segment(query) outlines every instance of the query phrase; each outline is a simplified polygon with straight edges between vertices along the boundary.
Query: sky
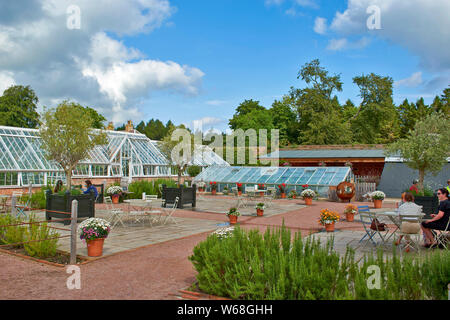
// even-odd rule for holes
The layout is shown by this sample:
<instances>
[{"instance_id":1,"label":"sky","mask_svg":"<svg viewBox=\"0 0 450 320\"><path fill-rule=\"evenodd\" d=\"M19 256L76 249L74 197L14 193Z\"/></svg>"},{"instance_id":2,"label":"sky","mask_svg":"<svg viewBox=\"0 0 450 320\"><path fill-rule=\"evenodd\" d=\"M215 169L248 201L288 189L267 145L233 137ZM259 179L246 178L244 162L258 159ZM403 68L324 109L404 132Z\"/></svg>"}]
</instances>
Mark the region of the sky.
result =
<instances>
[{"instance_id":1,"label":"sky","mask_svg":"<svg viewBox=\"0 0 450 320\"><path fill-rule=\"evenodd\" d=\"M316 58L332 74L340 74L344 91L337 93L341 104L350 99L357 105L360 101L358 88L352 81L353 77L371 72L394 79L394 101L398 104L406 98L413 102L423 96L428 104L450 84L450 1L443 0L188 0L22 0L0 2L0 93L12 84L30 85L40 98L39 108L54 107L63 100L69 99L94 108L117 126L131 119L135 124L155 118L189 126L201 125L204 130L214 128L224 132L237 106L246 99L256 100L268 108L289 91L290 87L302 88L307 85L297 78L298 71L306 63Z\"/></svg>"}]
</instances>

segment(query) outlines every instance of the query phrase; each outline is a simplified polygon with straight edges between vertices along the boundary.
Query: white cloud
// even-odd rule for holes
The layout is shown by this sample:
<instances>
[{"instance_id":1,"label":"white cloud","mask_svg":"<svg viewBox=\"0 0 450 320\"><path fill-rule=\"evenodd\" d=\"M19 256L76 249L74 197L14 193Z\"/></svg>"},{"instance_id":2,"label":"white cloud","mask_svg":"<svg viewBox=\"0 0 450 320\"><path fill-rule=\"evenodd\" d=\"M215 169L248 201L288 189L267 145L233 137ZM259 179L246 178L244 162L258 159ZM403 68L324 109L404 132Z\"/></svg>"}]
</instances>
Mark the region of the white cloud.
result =
<instances>
[{"instance_id":1,"label":"white cloud","mask_svg":"<svg viewBox=\"0 0 450 320\"><path fill-rule=\"evenodd\" d=\"M326 33L327 29L327 20L324 18L318 17L315 19L314 30L315 32L319 34L323 35Z\"/></svg>"},{"instance_id":2,"label":"white cloud","mask_svg":"<svg viewBox=\"0 0 450 320\"><path fill-rule=\"evenodd\" d=\"M333 39L330 40L327 47L327 50L336 51L340 51L354 49L361 49L365 47L370 43L370 39L366 37L365 37L353 42L348 40L347 38Z\"/></svg>"},{"instance_id":3,"label":"white cloud","mask_svg":"<svg viewBox=\"0 0 450 320\"><path fill-rule=\"evenodd\" d=\"M4 91L12 85L15 85L15 80L14 82L13 76L11 72L0 72L0 95L2 95Z\"/></svg>"},{"instance_id":4,"label":"white cloud","mask_svg":"<svg viewBox=\"0 0 450 320\"><path fill-rule=\"evenodd\" d=\"M71 30L66 27L67 7L74 4L73 0L23 0L20 5L7 4L5 9L0 11L0 84L9 83L13 79L15 83L29 85L35 90L43 105L51 106L64 99L71 99L95 108L109 119L118 123L130 118L138 121L140 114L141 101L148 98L150 93L157 90L169 90L188 95L198 94L204 73L197 68L169 61L152 60L136 49L128 47L120 40L121 36L148 33L164 24L176 9L170 5L169 0L95 0L77 0L75 4L80 7L81 17L80 29Z\"/></svg>"},{"instance_id":5,"label":"white cloud","mask_svg":"<svg viewBox=\"0 0 450 320\"><path fill-rule=\"evenodd\" d=\"M347 9L343 12L337 12L329 29L343 36L352 35L363 35L368 33L397 44L401 45L420 57L422 66L432 70L450 69L450 40L450 20L448 16L450 9L450 1L445 0L349 0ZM378 6L381 10L381 30L367 30L367 20L370 15L366 13L367 8L372 5Z\"/></svg>"},{"instance_id":6,"label":"white cloud","mask_svg":"<svg viewBox=\"0 0 450 320\"><path fill-rule=\"evenodd\" d=\"M192 128L195 132L199 130L203 132L207 130L215 129L212 126L219 123L223 122L223 120L219 118L213 117L203 117L203 118L195 120L192 121Z\"/></svg>"},{"instance_id":7,"label":"white cloud","mask_svg":"<svg viewBox=\"0 0 450 320\"><path fill-rule=\"evenodd\" d=\"M223 105L229 102L225 100L208 100L210 101L206 101L206 104L214 106L218 106Z\"/></svg>"},{"instance_id":8,"label":"white cloud","mask_svg":"<svg viewBox=\"0 0 450 320\"><path fill-rule=\"evenodd\" d=\"M268 6L280 6L286 2L290 3L293 6L308 7L315 9L319 9L319 5L317 4L317 0L269 0L265 0L265 5ZM286 14L292 15L296 15L297 13L295 9L295 7L292 7L292 8L285 11Z\"/></svg>"},{"instance_id":9,"label":"white cloud","mask_svg":"<svg viewBox=\"0 0 450 320\"><path fill-rule=\"evenodd\" d=\"M410 77L393 82L395 83L393 84L397 87L403 87L401 86L408 87L417 87L423 83L422 76L422 72L415 72L417 73L413 73Z\"/></svg>"}]
</instances>

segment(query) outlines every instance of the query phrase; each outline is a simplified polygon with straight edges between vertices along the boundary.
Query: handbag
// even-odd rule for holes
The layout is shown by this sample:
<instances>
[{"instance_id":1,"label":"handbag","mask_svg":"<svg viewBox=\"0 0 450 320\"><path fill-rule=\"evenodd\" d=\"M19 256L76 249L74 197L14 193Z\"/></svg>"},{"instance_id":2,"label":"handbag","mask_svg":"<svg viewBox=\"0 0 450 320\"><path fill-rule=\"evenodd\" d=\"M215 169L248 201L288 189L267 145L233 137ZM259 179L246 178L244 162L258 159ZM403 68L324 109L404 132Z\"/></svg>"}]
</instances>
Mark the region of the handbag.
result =
<instances>
[{"instance_id":1,"label":"handbag","mask_svg":"<svg viewBox=\"0 0 450 320\"><path fill-rule=\"evenodd\" d=\"M371 229L375 231L385 231L386 227L386 224L384 223L380 223L377 218L374 218L372 221L370 228Z\"/></svg>"}]
</instances>

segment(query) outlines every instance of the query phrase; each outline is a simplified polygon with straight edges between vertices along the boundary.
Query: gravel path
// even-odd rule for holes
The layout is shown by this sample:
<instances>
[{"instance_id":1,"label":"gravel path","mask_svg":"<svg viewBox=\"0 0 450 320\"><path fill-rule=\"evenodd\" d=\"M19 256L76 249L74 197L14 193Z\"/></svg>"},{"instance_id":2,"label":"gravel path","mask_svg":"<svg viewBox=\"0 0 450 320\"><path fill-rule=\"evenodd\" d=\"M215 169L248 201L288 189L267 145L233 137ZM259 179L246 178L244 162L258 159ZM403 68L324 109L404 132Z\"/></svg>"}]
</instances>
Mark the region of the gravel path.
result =
<instances>
[{"instance_id":1,"label":"gravel path","mask_svg":"<svg viewBox=\"0 0 450 320\"><path fill-rule=\"evenodd\" d=\"M42 264L5 254L0 253L0 299L122 299L174 299L170 294L176 293L180 289L188 287L195 281L195 271L187 257L192 254L192 250L195 245L206 238L207 233L203 233L184 238L157 244L131 251L125 252L89 263L81 267L81 290L69 290L66 286L68 275L65 269ZM270 217L240 217L239 221L244 229L257 228L263 231L269 226L281 226L282 222L294 232L301 230L305 236L311 230L316 233L321 228L317 222L320 209L327 208L342 212L346 204L325 202L315 202L313 206ZM193 217L201 219L215 219L227 221L226 217L216 214L181 210L175 214L181 217ZM342 229L361 230L358 223L339 222L336 227Z\"/></svg>"}]
</instances>

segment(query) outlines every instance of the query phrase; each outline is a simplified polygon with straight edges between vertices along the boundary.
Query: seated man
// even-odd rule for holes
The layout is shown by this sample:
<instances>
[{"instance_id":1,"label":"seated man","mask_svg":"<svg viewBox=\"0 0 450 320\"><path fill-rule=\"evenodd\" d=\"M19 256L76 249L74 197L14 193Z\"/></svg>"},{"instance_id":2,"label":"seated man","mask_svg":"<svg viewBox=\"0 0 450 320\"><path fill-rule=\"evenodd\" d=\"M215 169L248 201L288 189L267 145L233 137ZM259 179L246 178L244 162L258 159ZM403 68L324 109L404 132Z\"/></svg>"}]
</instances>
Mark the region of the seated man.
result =
<instances>
[{"instance_id":1,"label":"seated man","mask_svg":"<svg viewBox=\"0 0 450 320\"><path fill-rule=\"evenodd\" d=\"M85 181L87 189L82 193L86 194L90 194L88 193L93 192L94 194L95 199L96 199L98 195L98 191L97 191L96 187L93 186L90 180L87 180Z\"/></svg>"},{"instance_id":2,"label":"seated man","mask_svg":"<svg viewBox=\"0 0 450 320\"><path fill-rule=\"evenodd\" d=\"M449 195L449 191L445 188L438 189L437 195L439 199L440 203L438 210L438 214L431 214L432 219L422 222L422 229L425 234L425 247L429 247L435 245L436 243L435 239L431 230L431 229L438 230L447 230L448 224L450 217L450 200L448 199Z\"/></svg>"},{"instance_id":3,"label":"seated man","mask_svg":"<svg viewBox=\"0 0 450 320\"><path fill-rule=\"evenodd\" d=\"M414 197L411 193L407 192L402 194L402 198L403 204L399 205L397 210L398 214L402 216L407 216L409 215L416 216L422 213L422 207L414 203ZM417 234L420 230L420 223L412 221L410 222L403 221L400 230L402 233L411 234ZM403 237L402 234L394 244L399 245Z\"/></svg>"}]
</instances>

